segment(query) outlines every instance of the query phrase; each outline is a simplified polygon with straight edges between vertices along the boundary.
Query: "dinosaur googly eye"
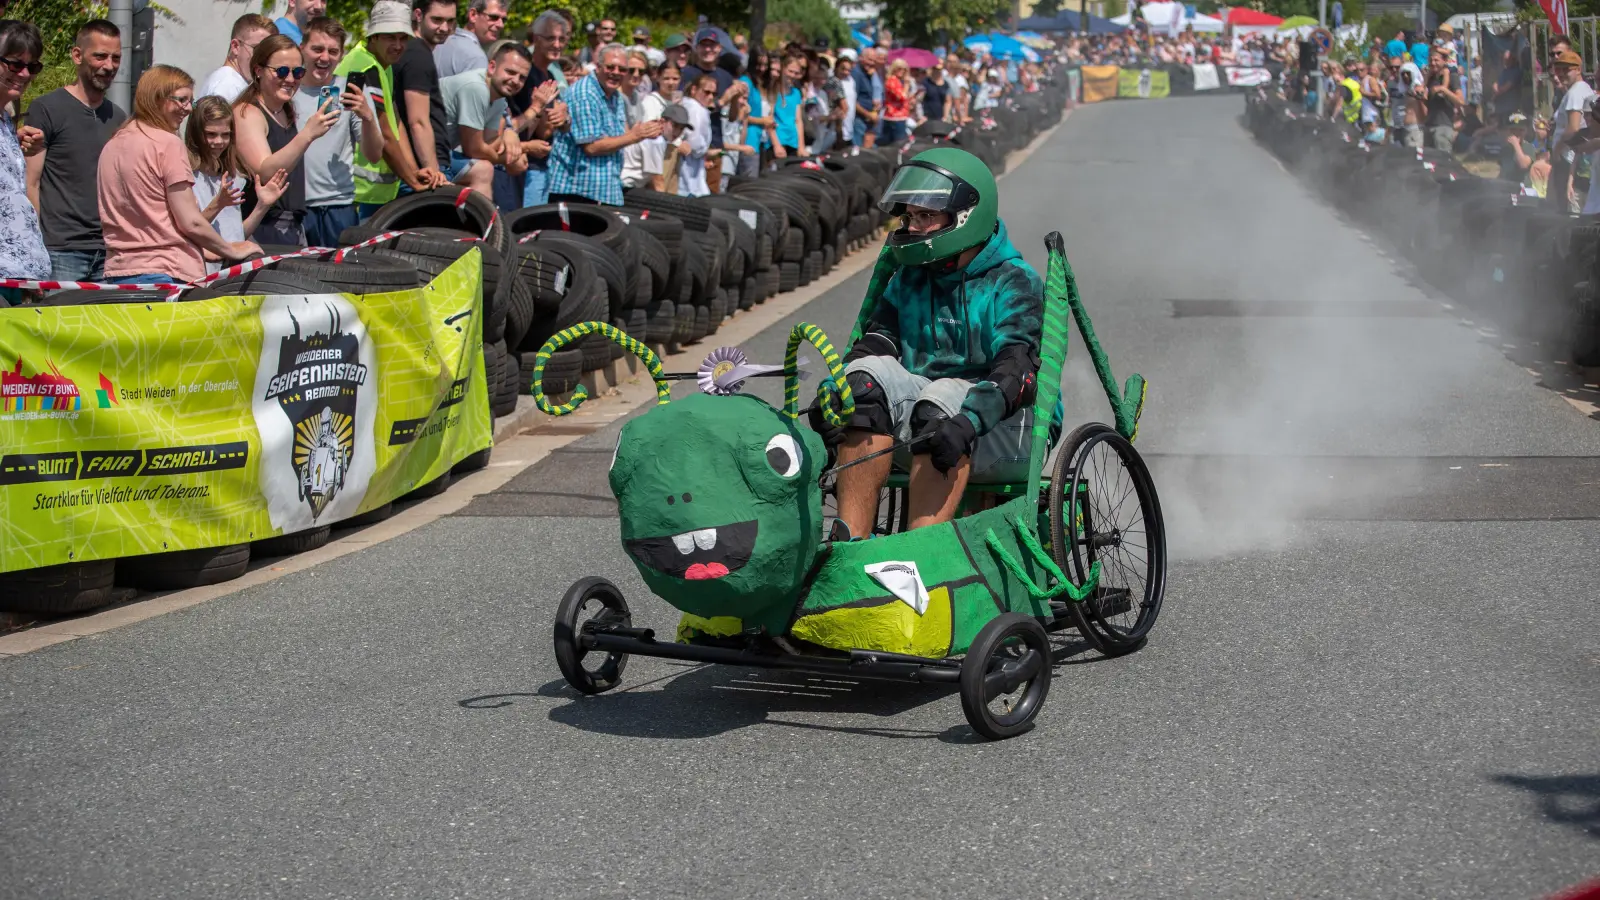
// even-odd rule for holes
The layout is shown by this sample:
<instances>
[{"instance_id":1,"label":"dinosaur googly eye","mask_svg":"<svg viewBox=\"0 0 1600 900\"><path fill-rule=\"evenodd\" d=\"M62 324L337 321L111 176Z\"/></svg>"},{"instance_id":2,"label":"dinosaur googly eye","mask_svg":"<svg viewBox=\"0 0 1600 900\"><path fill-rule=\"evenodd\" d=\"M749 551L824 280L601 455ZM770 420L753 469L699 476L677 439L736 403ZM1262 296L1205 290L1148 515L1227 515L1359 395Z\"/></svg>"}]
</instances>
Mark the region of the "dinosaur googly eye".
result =
<instances>
[{"instance_id":1,"label":"dinosaur googly eye","mask_svg":"<svg viewBox=\"0 0 1600 900\"><path fill-rule=\"evenodd\" d=\"M791 478L799 473L801 464L801 452L794 438L787 434L779 434L770 439L766 445L765 455L768 465L782 477Z\"/></svg>"}]
</instances>

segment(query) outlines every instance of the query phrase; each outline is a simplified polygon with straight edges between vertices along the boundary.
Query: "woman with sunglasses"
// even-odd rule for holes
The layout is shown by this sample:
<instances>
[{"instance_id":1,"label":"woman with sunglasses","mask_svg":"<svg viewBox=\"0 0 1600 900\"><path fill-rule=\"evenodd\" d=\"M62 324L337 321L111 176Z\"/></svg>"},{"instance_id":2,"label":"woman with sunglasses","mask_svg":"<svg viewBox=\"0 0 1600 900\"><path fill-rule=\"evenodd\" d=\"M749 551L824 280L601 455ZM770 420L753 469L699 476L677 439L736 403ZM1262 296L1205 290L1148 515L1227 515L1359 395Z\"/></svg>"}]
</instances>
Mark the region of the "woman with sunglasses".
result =
<instances>
[{"instance_id":1,"label":"woman with sunglasses","mask_svg":"<svg viewBox=\"0 0 1600 900\"><path fill-rule=\"evenodd\" d=\"M194 80L181 69L159 64L144 72L136 86L131 118L109 139L100 157L97 173L98 202L107 252L104 272L111 283L187 283L205 276L204 250L231 264L259 253L261 248L249 241L228 241L218 234L203 214L193 191L194 175L185 144L177 132L193 106Z\"/></svg>"},{"instance_id":2,"label":"woman with sunglasses","mask_svg":"<svg viewBox=\"0 0 1600 900\"><path fill-rule=\"evenodd\" d=\"M279 170L289 171L288 188L254 231L257 243L304 247L305 185L303 156L313 141L325 135L339 120L342 109L336 102L324 107L300 128L296 127L293 99L305 71L301 49L286 35L270 35L258 45L251 59L252 82L234 103L235 137L239 155L250 173L266 181ZM256 206L253 185L246 184L246 215Z\"/></svg>"},{"instance_id":3,"label":"woman with sunglasses","mask_svg":"<svg viewBox=\"0 0 1600 900\"><path fill-rule=\"evenodd\" d=\"M25 127L18 129L9 113L0 110L0 277L42 281L50 277L51 265L44 245L38 217L27 196L25 157L44 150L43 135L37 128ZM0 23L0 106L9 109L41 70L42 38L36 27L24 22L7 20ZM21 292L14 289L0 289L0 307L20 302Z\"/></svg>"}]
</instances>

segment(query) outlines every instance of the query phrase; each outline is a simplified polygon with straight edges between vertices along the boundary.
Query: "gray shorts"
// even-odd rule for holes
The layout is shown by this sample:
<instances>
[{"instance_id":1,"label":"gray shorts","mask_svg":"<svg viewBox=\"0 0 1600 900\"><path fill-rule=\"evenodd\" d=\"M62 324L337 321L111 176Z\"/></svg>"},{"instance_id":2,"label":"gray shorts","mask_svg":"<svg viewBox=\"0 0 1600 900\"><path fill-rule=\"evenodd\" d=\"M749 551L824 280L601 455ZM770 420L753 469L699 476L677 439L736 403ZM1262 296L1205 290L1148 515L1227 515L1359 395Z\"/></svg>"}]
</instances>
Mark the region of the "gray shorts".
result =
<instances>
[{"instance_id":1,"label":"gray shorts","mask_svg":"<svg viewBox=\"0 0 1600 900\"><path fill-rule=\"evenodd\" d=\"M883 389L888 400L897 442L911 439L912 412L919 400L933 404L948 417L960 414L962 404L973 382L951 378L932 380L908 372L898 360L890 357L877 356L858 359L846 367L846 373L863 372L873 377ZM1019 483L1027 478L1031 444L1032 408L1021 410L1003 421L990 432L979 437L972 456L973 469L968 483L976 484ZM896 467L909 472L912 455L908 450L895 453Z\"/></svg>"},{"instance_id":2,"label":"gray shorts","mask_svg":"<svg viewBox=\"0 0 1600 900\"><path fill-rule=\"evenodd\" d=\"M1405 147L1411 149L1424 149L1424 138L1423 127L1420 125L1405 125L1403 128L1403 137L1402 142Z\"/></svg>"}]
</instances>

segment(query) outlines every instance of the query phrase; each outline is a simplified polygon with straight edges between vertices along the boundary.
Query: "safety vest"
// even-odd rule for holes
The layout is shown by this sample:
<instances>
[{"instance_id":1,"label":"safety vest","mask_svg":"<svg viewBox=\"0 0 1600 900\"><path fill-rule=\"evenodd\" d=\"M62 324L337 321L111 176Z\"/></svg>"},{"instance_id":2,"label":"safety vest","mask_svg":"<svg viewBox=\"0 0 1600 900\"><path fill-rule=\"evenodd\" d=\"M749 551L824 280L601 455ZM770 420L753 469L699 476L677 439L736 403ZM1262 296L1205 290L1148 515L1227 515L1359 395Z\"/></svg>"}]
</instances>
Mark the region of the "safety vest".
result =
<instances>
[{"instance_id":1,"label":"safety vest","mask_svg":"<svg viewBox=\"0 0 1600 900\"><path fill-rule=\"evenodd\" d=\"M1353 79L1347 76L1339 84L1348 94L1343 103L1343 114L1346 121L1351 124L1357 123L1360 115L1362 96L1360 84Z\"/></svg>"},{"instance_id":2,"label":"safety vest","mask_svg":"<svg viewBox=\"0 0 1600 900\"><path fill-rule=\"evenodd\" d=\"M384 204L398 197L399 179L383 159L367 160L359 144L353 148L353 168L356 202L364 204ZM377 68L382 94L381 112L394 134L401 134L395 116L391 69L380 64L367 48L364 42L354 47L341 61L335 71L336 75L347 76L352 72L362 72ZM367 85L369 93L373 86Z\"/></svg>"}]
</instances>

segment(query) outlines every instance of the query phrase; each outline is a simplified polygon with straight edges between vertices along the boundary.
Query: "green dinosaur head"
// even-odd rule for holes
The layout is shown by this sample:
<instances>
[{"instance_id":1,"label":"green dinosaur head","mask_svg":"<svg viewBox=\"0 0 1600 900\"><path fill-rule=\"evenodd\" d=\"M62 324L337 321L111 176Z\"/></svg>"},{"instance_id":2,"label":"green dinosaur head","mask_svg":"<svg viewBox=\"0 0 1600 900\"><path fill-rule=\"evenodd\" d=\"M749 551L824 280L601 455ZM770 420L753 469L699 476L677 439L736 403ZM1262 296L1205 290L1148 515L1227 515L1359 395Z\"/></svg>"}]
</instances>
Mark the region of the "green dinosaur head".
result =
<instances>
[{"instance_id":1,"label":"green dinosaur head","mask_svg":"<svg viewBox=\"0 0 1600 900\"><path fill-rule=\"evenodd\" d=\"M706 618L728 616L779 634L785 629L819 549L822 515L818 479L825 462L824 447L818 435L754 396L696 394L656 407L623 427L608 479L619 506L623 546L651 590L679 610Z\"/></svg>"}]
</instances>

